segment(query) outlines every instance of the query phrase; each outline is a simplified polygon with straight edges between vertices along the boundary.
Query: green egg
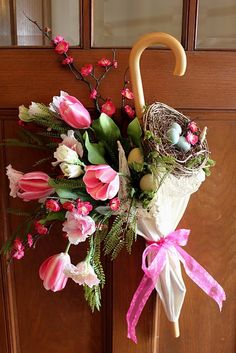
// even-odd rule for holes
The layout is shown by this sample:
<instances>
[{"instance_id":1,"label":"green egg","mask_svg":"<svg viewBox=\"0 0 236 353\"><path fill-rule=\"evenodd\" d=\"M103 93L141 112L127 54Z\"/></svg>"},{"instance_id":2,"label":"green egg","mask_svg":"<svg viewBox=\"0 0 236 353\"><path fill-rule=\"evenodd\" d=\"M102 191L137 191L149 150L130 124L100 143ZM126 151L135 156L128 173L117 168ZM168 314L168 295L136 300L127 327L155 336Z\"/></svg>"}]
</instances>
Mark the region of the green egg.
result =
<instances>
[{"instance_id":1,"label":"green egg","mask_svg":"<svg viewBox=\"0 0 236 353\"><path fill-rule=\"evenodd\" d=\"M175 145L179 140L179 136L180 138L178 131L176 129L172 128L170 128L167 132L167 137L170 142Z\"/></svg>"},{"instance_id":2,"label":"green egg","mask_svg":"<svg viewBox=\"0 0 236 353\"><path fill-rule=\"evenodd\" d=\"M174 122L171 124L171 128L173 128L178 131L179 135L181 135L182 131L182 129L180 125L178 123Z\"/></svg>"},{"instance_id":3,"label":"green egg","mask_svg":"<svg viewBox=\"0 0 236 353\"><path fill-rule=\"evenodd\" d=\"M177 142L176 147L183 151L183 152L187 152L191 149L191 145L189 144L184 136L180 136L178 143Z\"/></svg>"}]
</instances>

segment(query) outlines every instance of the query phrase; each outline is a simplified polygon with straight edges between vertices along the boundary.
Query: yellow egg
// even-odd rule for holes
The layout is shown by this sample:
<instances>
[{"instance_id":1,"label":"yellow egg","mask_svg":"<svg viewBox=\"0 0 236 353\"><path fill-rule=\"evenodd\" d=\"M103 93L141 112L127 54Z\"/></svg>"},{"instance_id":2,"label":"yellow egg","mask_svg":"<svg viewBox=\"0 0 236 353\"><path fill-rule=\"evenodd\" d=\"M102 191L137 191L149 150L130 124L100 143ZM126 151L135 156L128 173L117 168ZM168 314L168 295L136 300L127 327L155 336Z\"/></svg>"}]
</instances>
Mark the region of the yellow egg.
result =
<instances>
[{"instance_id":1,"label":"yellow egg","mask_svg":"<svg viewBox=\"0 0 236 353\"><path fill-rule=\"evenodd\" d=\"M143 191L153 191L157 190L157 189L159 185L157 178L154 177L153 174L147 174L143 176L140 181L140 189Z\"/></svg>"},{"instance_id":2,"label":"yellow egg","mask_svg":"<svg viewBox=\"0 0 236 353\"><path fill-rule=\"evenodd\" d=\"M142 152L140 148L135 148L131 150L128 156L128 162L129 164L133 162L140 163L141 165L144 161L144 158Z\"/></svg>"}]
</instances>

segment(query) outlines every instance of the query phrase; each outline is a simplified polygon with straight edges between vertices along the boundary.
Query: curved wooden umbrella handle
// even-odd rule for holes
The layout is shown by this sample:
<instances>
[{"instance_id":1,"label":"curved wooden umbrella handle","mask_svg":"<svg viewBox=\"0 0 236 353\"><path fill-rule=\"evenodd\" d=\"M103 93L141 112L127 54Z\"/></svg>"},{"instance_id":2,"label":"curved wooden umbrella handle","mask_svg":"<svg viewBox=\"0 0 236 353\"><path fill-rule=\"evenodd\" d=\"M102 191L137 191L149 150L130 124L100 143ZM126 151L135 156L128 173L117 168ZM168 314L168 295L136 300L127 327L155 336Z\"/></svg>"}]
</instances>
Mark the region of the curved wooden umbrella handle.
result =
<instances>
[{"instance_id":1,"label":"curved wooden umbrella handle","mask_svg":"<svg viewBox=\"0 0 236 353\"><path fill-rule=\"evenodd\" d=\"M131 51L129 58L129 64L132 86L134 94L134 98L136 114L140 122L142 122L143 109L145 105L145 101L144 97L143 88L140 70L140 59L141 55L145 49L152 45L159 44L163 44L172 50L174 54L176 63L175 64L174 75L182 76L185 72L187 63L185 51L179 41L170 35L165 33L159 32L154 32L147 34L143 35L134 45Z\"/></svg>"}]
</instances>

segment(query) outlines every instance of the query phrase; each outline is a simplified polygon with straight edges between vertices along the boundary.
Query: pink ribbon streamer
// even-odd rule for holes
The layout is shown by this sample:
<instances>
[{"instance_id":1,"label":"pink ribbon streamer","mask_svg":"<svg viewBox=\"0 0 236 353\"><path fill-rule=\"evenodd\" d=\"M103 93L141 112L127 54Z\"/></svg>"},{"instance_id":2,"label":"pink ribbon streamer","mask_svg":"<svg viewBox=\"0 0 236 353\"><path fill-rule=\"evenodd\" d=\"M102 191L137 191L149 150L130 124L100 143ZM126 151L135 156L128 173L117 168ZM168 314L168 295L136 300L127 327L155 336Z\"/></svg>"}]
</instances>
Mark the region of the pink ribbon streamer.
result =
<instances>
[{"instance_id":1,"label":"pink ribbon streamer","mask_svg":"<svg viewBox=\"0 0 236 353\"><path fill-rule=\"evenodd\" d=\"M222 308L222 301L227 299L223 289L205 269L184 250L181 247L186 245L187 243L190 230L184 229L179 229L162 238L156 242L151 242L144 251L142 257L142 270L144 271L144 275L133 297L128 311L126 317L128 328L128 333L127 337L137 343L137 339L135 329L143 309L149 297L154 289L159 276L166 264L167 251L175 249L179 259L182 263L187 274L205 293L216 301L220 309ZM151 257L151 262L147 267L146 262L148 255Z\"/></svg>"}]
</instances>

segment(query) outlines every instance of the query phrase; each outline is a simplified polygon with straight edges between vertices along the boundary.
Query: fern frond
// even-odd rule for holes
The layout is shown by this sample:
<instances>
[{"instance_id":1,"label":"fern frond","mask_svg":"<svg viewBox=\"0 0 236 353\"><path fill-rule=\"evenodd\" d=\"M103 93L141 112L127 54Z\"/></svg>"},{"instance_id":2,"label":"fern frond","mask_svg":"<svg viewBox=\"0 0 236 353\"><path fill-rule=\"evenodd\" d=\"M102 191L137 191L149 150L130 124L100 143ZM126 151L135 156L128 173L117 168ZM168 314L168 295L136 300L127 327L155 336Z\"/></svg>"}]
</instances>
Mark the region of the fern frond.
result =
<instances>
[{"instance_id":1,"label":"fern frond","mask_svg":"<svg viewBox=\"0 0 236 353\"><path fill-rule=\"evenodd\" d=\"M89 305L93 313L95 309L96 308L99 312L101 305L101 290L99 286L100 285L91 287L93 288L88 287L90 286L84 285L84 292L85 298Z\"/></svg>"},{"instance_id":2,"label":"fern frond","mask_svg":"<svg viewBox=\"0 0 236 353\"><path fill-rule=\"evenodd\" d=\"M49 181L49 185L54 188L67 189L72 189L85 188L85 185L82 179L75 179L71 180L65 179L50 179Z\"/></svg>"},{"instance_id":3,"label":"fern frond","mask_svg":"<svg viewBox=\"0 0 236 353\"><path fill-rule=\"evenodd\" d=\"M114 260L115 260L121 251L124 247L125 246L125 242L124 239L119 239L119 241L117 245L115 247L112 252L111 259Z\"/></svg>"}]
</instances>

